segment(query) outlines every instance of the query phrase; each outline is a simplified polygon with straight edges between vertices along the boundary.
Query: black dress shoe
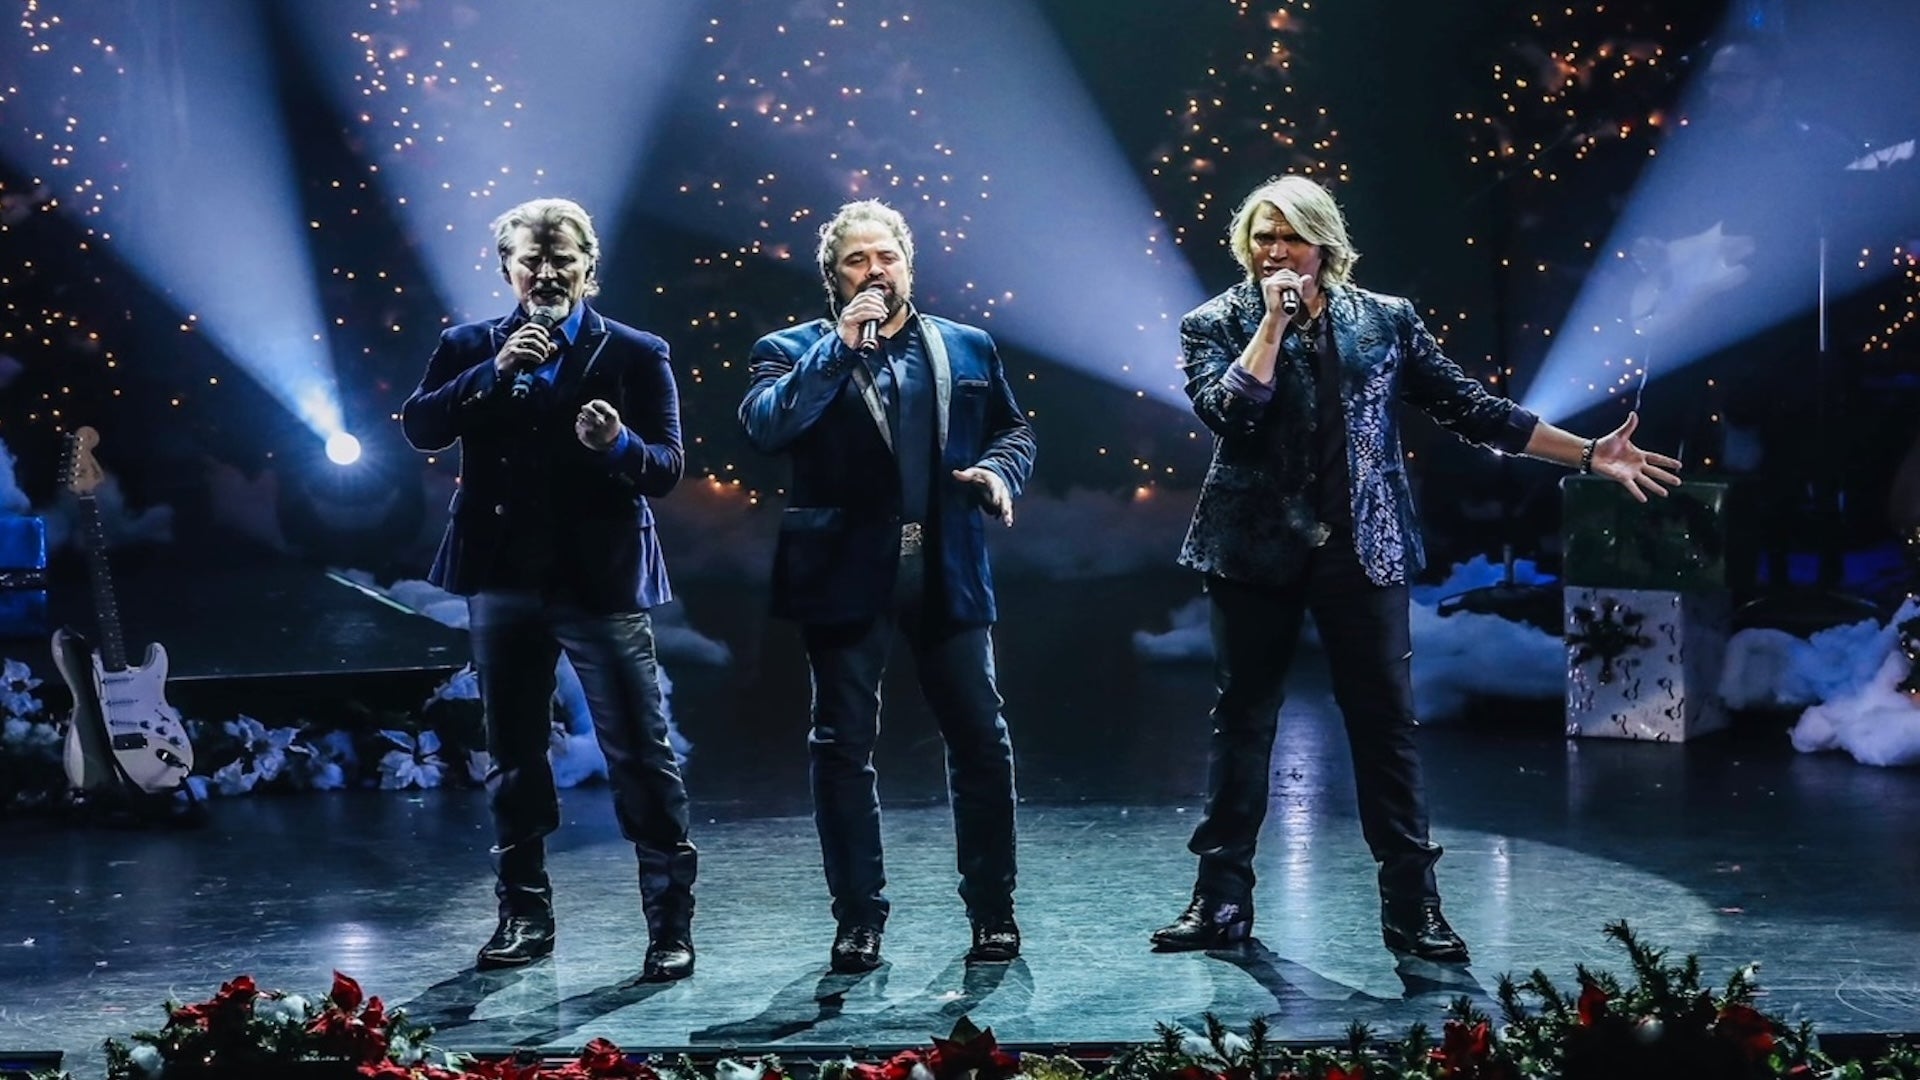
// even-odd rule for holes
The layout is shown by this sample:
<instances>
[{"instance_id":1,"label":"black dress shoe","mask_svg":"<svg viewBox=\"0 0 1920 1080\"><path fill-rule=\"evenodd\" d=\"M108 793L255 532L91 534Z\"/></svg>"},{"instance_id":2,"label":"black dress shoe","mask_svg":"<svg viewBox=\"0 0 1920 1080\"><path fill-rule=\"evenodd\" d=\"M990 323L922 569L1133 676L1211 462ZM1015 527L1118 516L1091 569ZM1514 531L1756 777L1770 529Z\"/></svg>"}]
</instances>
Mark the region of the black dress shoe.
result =
<instances>
[{"instance_id":1,"label":"black dress shoe","mask_svg":"<svg viewBox=\"0 0 1920 1080\"><path fill-rule=\"evenodd\" d=\"M695 952L687 933L660 936L651 941L646 952L641 982L668 982L685 978L693 974L695 966Z\"/></svg>"},{"instance_id":2,"label":"black dress shoe","mask_svg":"<svg viewBox=\"0 0 1920 1080\"><path fill-rule=\"evenodd\" d=\"M1008 962L1020 956L1021 946L1020 932L1011 912L972 921L972 944L966 955L967 962L992 963Z\"/></svg>"},{"instance_id":3,"label":"black dress shoe","mask_svg":"<svg viewBox=\"0 0 1920 1080\"><path fill-rule=\"evenodd\" d=\"M477 955L476 968L482 970L522 966L552 954L555 940L555 926L551 915L508 915L501 918L493 934Z\"/></svg>"},{"instance_id":4,"label":"black dress shoe","mask_svg":"<svg viewBox=\"0 0 1920 1080\"><path fill-rule=\"evenodd\" d=\"M1389 949L1430 961L1444 963L1466 963L1469 959L1468 948L1463 940L1451 927L1442 913L1438 901L1428 901L1416 905L1383 905L1381 926L1384 942Z\"/></svg>"},{"instance_id":5,"label":"black dress shoe","mask_svg":"<svg viewBox=\"0 0 1920 1080\"><path fill-rule=\"evenodd\" d=\"M882 932L881 928L873 925L847 924L839 927L831 949L831 970L841 973L857 973L870 971L879 967Z\"/></svg>"},{"instance_id":6,"label":"black dress shoe","mask_svg":"<svg viewBox=\"0 0 1920 1080\"><path fill-rule=\"evenodd\" d=\"M1153 932L1150 939L1157 951L1186 951L1222 948L1244 941L1250 936L1254 915L1251 901L1227 901L1196 894L1183 914L1172 923Z\"/></svg>"}]
</instances>

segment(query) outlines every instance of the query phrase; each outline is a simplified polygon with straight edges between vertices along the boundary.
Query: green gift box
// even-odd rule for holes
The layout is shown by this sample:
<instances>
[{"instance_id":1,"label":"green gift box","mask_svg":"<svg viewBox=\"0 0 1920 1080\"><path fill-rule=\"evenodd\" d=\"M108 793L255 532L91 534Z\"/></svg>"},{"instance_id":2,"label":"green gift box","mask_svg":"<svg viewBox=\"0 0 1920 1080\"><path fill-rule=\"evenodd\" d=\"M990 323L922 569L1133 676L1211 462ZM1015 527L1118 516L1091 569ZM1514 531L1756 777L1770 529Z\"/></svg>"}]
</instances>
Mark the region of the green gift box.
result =
<instances>
[{"instance_id":1,"label":"green gift box","mask_svg":"<svg viewBox=\"0 0 1920 1080\"><path fill-rule=\"evenodd\" d=\"M1620 483L1605 478L1581 475L1563 478L1563 556L1562 579L1566 586L1689 592L1725 591L1729 586L1728 549L1730 535L1727 484L1688 481L1673 488L1666 497L1651 496L1646 503L1636 502Z\"/></svg>"}]
</instances>

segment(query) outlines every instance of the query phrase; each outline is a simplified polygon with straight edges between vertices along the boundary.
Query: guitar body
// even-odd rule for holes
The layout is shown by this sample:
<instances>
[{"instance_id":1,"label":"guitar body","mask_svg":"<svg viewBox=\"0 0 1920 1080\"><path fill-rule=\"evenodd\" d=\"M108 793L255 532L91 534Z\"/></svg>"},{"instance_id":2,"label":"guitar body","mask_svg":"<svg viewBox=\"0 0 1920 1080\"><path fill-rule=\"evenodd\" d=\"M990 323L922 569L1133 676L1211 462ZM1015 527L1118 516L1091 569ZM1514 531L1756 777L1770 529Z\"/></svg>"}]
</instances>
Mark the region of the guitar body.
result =
<instances>
[{"instance_id":1,"label":"guitar body","mask_svg":"<svg viewBox=\"0 0 1920 1080\"><path fill-rule=\"evenodd\" d=\"M63 630L54 634L55 661L76 700L63 752L68 779L77 790L95 792L127 782L147 794L170 792L183 785L193 766L193 753L180 713L165 700L166 652L157 644L148 645L144 663L113 672L104 668L99 653L86 648L85 640Z\"/></svg>"}]
</instances>

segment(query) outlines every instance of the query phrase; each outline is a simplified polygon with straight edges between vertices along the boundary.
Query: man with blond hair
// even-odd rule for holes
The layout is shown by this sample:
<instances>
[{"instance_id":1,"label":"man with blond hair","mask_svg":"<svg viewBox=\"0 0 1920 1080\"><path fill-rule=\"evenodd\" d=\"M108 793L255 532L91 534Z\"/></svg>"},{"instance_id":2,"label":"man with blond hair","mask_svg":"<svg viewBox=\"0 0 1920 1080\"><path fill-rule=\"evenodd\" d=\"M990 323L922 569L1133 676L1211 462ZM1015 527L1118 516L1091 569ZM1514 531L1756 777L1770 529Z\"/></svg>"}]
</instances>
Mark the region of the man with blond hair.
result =
<instances>
[{"instance_id":1,"label":"man with blond hair","mask_svg":"<svg viewBox=\"0 0 1920 1080\"><path fill-rule=\"evenodd\" d=\"M641 978L663 982L691 975L695 960L690 931L697 852L688 839L688 800L669 739L649 609L672 599L648 500L671 491L684 471L678 396L664 340L604 317L585 302L598 291L599 243L587 211L568 199L537 199L512 208L493 223L502 274L514 291L516 310L501 318L456 326L444 331L419 386L402 406L403 428L411 445L430 452L461 445L461 481L430 581L466 597L492 767L486 780L493 820L498 924L477 957L479 968L525 966L553 952L556 929L543 839L559 826L559 803L548 755L556 665L563 650L578 674L607 767L619 827L636 852L641 900L649 937Z\"/></svg>"},{"instance_id":2,"label":"man with blond hair","mask_svg":"<svg viewBox=\"0 0 1920 1080\"><path fill-rule=\"evenodd\" d=\"M1215 435L1213 457L1178 561L1205 575L1216 667L1209 800L1188 846L1200 861L1190 904L1176 921L1150 935L1156 949L1174 951L1222 947L1247 938L1253 926L1254 850L1270 798L1270 757L1287 675L1305 613L1314 614L1351 748L1363 834L1378 865L1382 935L1389 949L1433 961L1466 962L1468 948L1443 916L1433 868L1442 850L1431 839L1414 729L1407 581L1424 563L1395 415L1399 402L1412 404L1462 439L1612 477L1641 500L1677 482L1678 460L1646 453L1630 442L1635 416L1600 440L1577 437L1486 391L1444 355L1407 300L1359 289L1350 276L1357 257L1339 207L1324 187L1303 177L1286 175L1259 186L1237 209L1228 236L1245 278L1182 318L1184 387L1198 416Z\"/></svg>"},{"instance_id":3,"label":"man with blond hair","mask_svg":"<svg viewBox=\"0 0 1920 1080\"><path fill-rule=\"evenodd\" d=\"M990 628L997 615L982 523L990 517L1010 526L1036 447L992 340L982 330L914 310L912 234L900 214L875 199L845 204L820 231L818 261L830 315L768 334L752 347L750 383L739 415L750 441L763 452L786 452L792 463L791 497L782 517L773 576L773 612L801 623L813 688L809 753L816 822L837 931L829 955L834 971L859 972L877 968L888 914L874 755L884 667L897 632L911 651L925 697L945 740L962 896L972 928L971 962L1006 962L1019 955L1021 941L1013 910L1015 860L1013 751L995 680Z\"/></svg>"}]
</instances>

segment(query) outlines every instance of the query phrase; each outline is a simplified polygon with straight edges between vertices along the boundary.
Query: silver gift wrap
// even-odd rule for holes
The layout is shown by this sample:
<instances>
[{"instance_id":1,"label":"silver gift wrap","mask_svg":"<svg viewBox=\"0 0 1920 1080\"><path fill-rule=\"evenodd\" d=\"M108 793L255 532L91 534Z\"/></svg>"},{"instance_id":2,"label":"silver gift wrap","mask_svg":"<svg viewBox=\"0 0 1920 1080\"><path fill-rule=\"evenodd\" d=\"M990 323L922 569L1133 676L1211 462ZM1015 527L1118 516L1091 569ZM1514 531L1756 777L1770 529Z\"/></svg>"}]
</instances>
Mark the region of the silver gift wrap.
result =
<instances>
[{"instance_id":1,"label":"silver gift wrap","mask_svg":"<svg viewBox=\"0 0 1920 1080\"><path fill-rule=\"evenodd\" d=\"M1729 722L1718 692L1730 626L1731 600L1724 591L1687 592L1568 586L1564 591L1567 666L1567 735L1679 742L1723 729Z\"/></svg>"}]
</instances>

